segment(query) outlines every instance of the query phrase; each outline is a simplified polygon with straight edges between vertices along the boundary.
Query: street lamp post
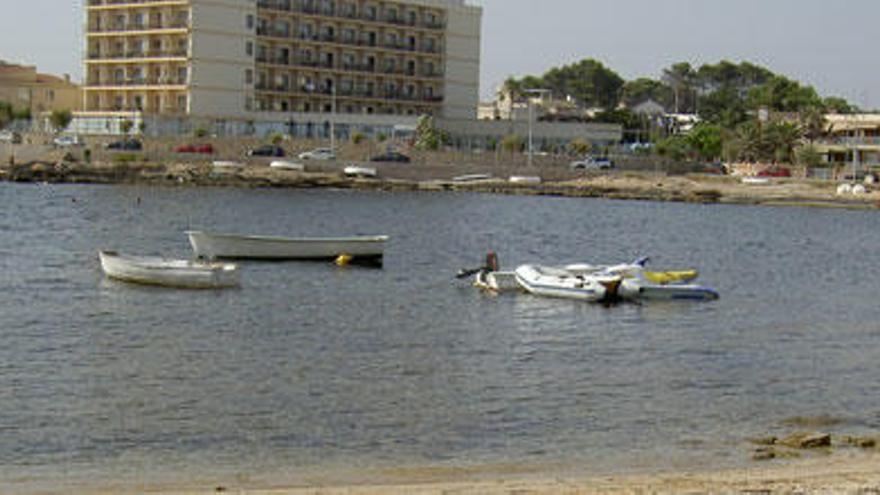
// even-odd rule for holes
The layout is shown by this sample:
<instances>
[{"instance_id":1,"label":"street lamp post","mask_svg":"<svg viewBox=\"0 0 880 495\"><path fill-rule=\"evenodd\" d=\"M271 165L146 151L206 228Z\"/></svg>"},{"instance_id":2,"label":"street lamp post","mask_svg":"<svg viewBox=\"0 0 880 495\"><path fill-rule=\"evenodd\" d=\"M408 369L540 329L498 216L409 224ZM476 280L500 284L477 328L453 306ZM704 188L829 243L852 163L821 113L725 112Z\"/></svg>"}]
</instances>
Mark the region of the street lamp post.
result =
<instances>
[{"instance_id":1,"label":"street lamp post","mask_svg":"<svg viewBox=\"0 0 880 495\"><path fill-rule=\"evenodd\" d=\"M528 99L528 166L532 168L533 162L533 104L532 99L530 96ZM536 88L532 89L525 89L524 93L528 95L537 95L541 96L551 91L547 89Z\"/></svg>"},{"instance_id":2,"label":"street lamp post","mask_svg":"<svg viewBox=\"0 0 880 495\"><path fill-rule=\"evenodd\" d=\"M333 81L331 88L332 93L331 106L330 133L330 148L331 154L335 154L335 128L336 106L336 98L337 94L336 85L336 81Z\"/></svg>"}]
</instances>

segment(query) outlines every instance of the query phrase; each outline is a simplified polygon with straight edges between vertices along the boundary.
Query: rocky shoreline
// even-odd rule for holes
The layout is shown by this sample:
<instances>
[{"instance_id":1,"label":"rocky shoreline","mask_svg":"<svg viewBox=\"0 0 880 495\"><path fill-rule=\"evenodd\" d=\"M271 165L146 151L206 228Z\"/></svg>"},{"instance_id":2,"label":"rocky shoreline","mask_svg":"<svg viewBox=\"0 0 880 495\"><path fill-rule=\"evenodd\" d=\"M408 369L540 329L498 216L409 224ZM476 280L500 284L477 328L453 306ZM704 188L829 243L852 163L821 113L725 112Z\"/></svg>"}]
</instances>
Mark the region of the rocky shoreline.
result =
<instances>
[{"instance_id":1,"label":"rocky shoreline","mask_svg":"<svg viewBox=\"0 0 880 495\"><path fill-rule=\"evenodd\" d=\"M14 182L81 184L131 184L172 186L275 188L328 188L391 191L461 191L481 193L682 202L707 204L712 203L779 206L790 205L860 209L876 209L880 200L880 191L871 191L859 196L836 194L836 183L804 179L775 179L764 185L743 184L737 177L715 176L698 174L668 175L634 171L617 171L609 173L590 173L546 178L539 183L515 183L503 178L459 182L451 179L457 173L468 173L468 168L453 168L391 165L379 168L379 178L372 179L347 177L342 173L341 166L323 165L310 166L305 173L273 169L264 164L252 164L239 168L219 168L207 163L79 163L34 161L0 167L0 180Z\"/></svg>"}]
</instances>

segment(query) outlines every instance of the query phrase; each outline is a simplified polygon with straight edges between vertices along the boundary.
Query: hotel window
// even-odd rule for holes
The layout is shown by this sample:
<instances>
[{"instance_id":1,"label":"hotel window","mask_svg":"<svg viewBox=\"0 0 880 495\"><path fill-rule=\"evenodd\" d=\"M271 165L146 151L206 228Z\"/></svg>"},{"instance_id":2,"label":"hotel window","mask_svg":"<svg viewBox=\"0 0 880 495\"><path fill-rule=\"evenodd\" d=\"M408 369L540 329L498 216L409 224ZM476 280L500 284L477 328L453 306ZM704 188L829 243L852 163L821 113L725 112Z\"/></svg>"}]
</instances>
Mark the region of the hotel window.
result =
<instances>
[{"instance_id":1,"label":"hotel window","mask_svg":"<svg viewBox=\"0 0 880 495\"><path fill-rule=\"evenodd\" d=\"M251 56L253 56L254 52L254 47L253 42L248 41L247 43L246 41L246 55Z\"/></svg>"},{"instance_id":2,"label":"hotel window","mask_svg":"<svg viewBox=\"0 0 880 495\"><path fill-rule=\"evenodd\" d=\"M255 20L253 15L247 15L246 18L246 26L248 30L252 30L254 27Z\"/></svg>"},{"instance_id":3,"label":"hotel window","mask_svg":"<svg viewBox=\"0 0 880 495\"><path fill-rule=\"evenodd\" d=\"M186 84L187 82L188 71L186 67L179 67L177 73L178 80L177 83L180 84Z\"/></svg>"},{"instance_id":4,"label":"hotel window","mask_svg":"<svg viewBox=\"0 0 880 495\"><path fill-rule=\"evenodd\" d=\"M253 70L251 69L246 69L245 72L245 84L252 84L253 82Z\"/></svg>"}]
</instances>

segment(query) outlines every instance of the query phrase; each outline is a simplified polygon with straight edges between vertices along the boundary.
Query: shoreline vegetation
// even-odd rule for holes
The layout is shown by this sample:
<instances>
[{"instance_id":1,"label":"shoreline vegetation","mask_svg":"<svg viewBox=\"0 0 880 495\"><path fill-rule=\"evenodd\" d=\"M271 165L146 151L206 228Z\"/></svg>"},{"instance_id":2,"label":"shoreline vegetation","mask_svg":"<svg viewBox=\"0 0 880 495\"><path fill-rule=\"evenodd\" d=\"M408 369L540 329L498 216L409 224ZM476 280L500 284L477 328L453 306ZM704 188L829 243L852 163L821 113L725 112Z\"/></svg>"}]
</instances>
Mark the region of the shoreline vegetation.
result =
<instances>
[{"instance_id":1,"label":"shoreline vegetation","mask_svg":"<svg viewBox=\"0 0 880 495\"><path fill-rule=\"evenodd\" d=\"M305 172L272 169L265 163L248 163L240 168L216 167L210 163L158 162L119 163L97 161L92 163L34 160L26 163L0 164L0 180L10 182L82 184L115 184L175 186L270 188L328 188L388 191L459 192L677 202L708 204L827 207L855 209L877 209L880 205L880 191L869 190L861 195L839 195L835 181L797 178L773 178L762 184L743 183L740 177L692 173L677 175L646 170L616 170L609 172L570 172L564 165L551 168L499 167L447 163L427 164L378 164L378 178L345 177L342 164L308 163ZM480 173L492 176L483 180L455 181L454 176ZM510 181L511 176L541 177L540 183Z\"/></svg>"}]
</instances>

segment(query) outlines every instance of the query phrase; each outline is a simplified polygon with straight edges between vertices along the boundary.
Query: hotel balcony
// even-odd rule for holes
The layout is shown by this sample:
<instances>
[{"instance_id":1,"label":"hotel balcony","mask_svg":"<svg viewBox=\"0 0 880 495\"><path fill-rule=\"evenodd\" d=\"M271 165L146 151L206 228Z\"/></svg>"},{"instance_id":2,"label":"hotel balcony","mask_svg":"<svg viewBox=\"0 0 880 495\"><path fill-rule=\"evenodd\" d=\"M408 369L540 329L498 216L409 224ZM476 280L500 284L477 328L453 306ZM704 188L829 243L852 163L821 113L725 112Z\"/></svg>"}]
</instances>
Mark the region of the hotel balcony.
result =
<instances>
[{"instance_id":1,"label":"hotel balcony","mask_svg":"<svg viewBox=\"0 0 880 495\"><path fill-rule=\"evenodd\" d=\"M143 77L139 78L128 78L120 79L108 78L104 79L98 78L89 78L85 84L86 89L104 89L115 88L138 89L148 90L152 89L157 90L164 90L169 87L179 88L184 87L188 84L186 79L171 77L152 77L146 78Z\"/></svg>"},{"instance_id":2,"label":"hotel balcony","mask_svg":"<svg viewBox=\"0 0 880 495\"><path fill-rule=\"evenodd\" d=\"M107 8L105 9L119 8L140 7L163 6L175 6L179 5L184 6L191 4L189 0L88 0L87 4L87 8L92 9Z\"/></svg>"},{"instance_id":3,"label":"hotel balcony","mask_svg":"<svg viewBox=\"0 0 880 495\"><path fill-rule=\"evenodd\" d=\"M159 60L166 60L170 59L185 60L188 55L187 50L150 50L148 51L134 50L128 51L111 51L107 52L99 51L93 51L88 53L86 63L119 63L149 61L152 59Z\"/></svg>"},{"instance_id":4,"label":"hotel balcony","mask_svg":"<svg viewBox=\"0 0 880 495\"><path fill-rule=\"evenodd\" d=\"M378 12L374 15L368 12L359 12L355 9L333 8L322 8L313 2L300 2L288 0L257 0L257 8L278 12L300 14L317 17L333 18L366 22L398 27L408 27L417 29L438 30L445 30L445 23L437 19L420 19L394 14L387 11Z\"/></svg>"},{"instance_id":5,"label":"hotel balcony","mask_svg":"<svg viewBox=\"0 0 880 495\"><path fill-rule=\"evenodd\" d=\"M380 51L387 51L413 53L441 58L442 54L440 46L425 43L387 42L382 42L361 37L349 38L340 35L318 34L309 35L303 34L295 34L275 29L258 27L256 31L258 36L270 38L274 41L291 41L299 43L325 46L330 43L340 48L351 47L373 49Z\"/></svg>"},{"instance_id":6,"label":"hotel balcony","mask_svg":"<svg viewBox=\"0 0 880 495\"><path fill-rule=\"evenodd\" d=\"M404 91L370 90L361 88L336 90L335 98L342 100L348 99L359 100L373 100L377 102L396 103L417 103L434 105L443 103L443 97L429 94L408 93ZM258 92L269 93L291 97L333 99L333 92L330 88L302 86L297 87L280 85L256 84L254 89Z\"/></svg>"},{"instance_id":7,"label":"hotel balcony","mask_svg":"<svg viewBox=\"0 0 880 495\"><path fill-rule=\"evenodd\" d=\"M402 76L407 78L440 79L444 76L441 71L433 70L423 67L419 70L412 70L405 67L397 68L381 67L376 64L372 65L363 63L337 63L324 60L305 59L296 57L256 56L256 63L270 66L289 67L340 72L350 72L366 74L372 74L378 76Z\"/></svg>"},{"instance_id":8,"label":"hotel balcony","mask_svg":"<svg viewBox=\"0 0 880 495\"><path fill-rule=\"evenodd\" d=\"M189 27L189 22L181 21L175 21L156 24L140 23L128 22L130 23L115 23L105 26L92 25L88 26L87 36L102 36L128 34L135 33L166 32L173 31L186 32Z\"/></svg>"}]
</instances>

